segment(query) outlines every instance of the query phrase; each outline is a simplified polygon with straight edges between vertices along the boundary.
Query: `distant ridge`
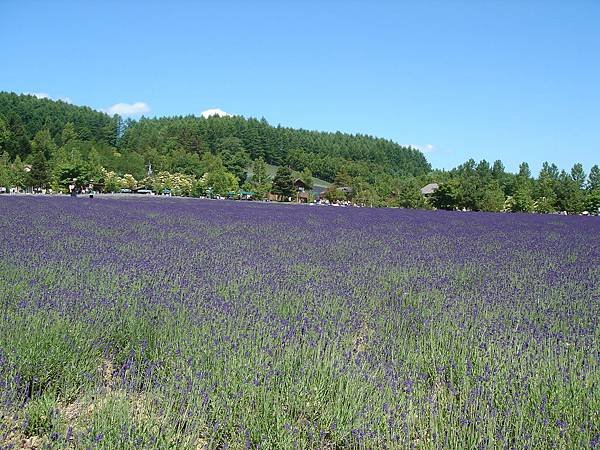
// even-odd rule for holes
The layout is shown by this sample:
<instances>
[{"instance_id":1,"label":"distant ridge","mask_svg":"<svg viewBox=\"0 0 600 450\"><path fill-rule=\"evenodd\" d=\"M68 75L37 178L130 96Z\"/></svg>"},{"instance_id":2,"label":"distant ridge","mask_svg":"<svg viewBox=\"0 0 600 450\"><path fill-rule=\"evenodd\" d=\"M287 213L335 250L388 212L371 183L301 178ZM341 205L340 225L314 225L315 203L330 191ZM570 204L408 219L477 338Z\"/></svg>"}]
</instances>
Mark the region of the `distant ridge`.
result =
<instances>
[{"instance_id":1,"label":"distant ridge","mask_svg":"<svg viewBox=\"0 0 600 450\"><path fill-rule=\"evenodd\" d=\"M57 147L63 144L62 133L67 123L71 123L78 138L83 141L100 143L114 147L122 154L133 160L148 161L156 158L155 153L166 155L176 149L188 154L219 153L219 140L227 138L237 139L241 148L253 159L261 157L268 163L277 166L288 165L295 170L310 169L315 177L331 182L340 171L346 171L354 177L361 177L372 183L383 176L400 177L425 175L432 168L421 151L413 147L400 145L390 140L365 135L336 132L311 131L271 125L264 119L247 118L232 115L218 108L209 109L202 112L201 117L189 116L131 119L124 120L117 115L112 116L85 106L78 106L46 98L2 92L0 96L0 116L14 135L18 135L23 144L14 143L7 149L12 157L18 155L25 159L31 152L30 142L38 131L47 129Z\"/></svg>"}]
</instances>

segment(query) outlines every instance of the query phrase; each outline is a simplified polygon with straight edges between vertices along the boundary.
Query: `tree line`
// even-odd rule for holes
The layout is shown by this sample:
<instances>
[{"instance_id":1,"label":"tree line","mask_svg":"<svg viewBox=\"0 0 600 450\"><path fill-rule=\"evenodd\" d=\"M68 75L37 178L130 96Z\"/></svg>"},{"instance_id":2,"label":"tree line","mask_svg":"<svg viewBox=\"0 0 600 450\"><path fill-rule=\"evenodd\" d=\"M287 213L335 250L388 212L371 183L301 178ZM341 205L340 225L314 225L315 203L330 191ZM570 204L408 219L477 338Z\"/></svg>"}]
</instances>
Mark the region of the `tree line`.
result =
<instances>
[{"instance_id":1,"label":"tree line","mask_svg":"<svg viewBox=\"0 0 600 450\"><path fill-rule=\"evenodd\" d=\"M537 178L533 176L527 162L520 163L518 173L514 174L506 171L502 162L498 160L491 164L484 160L477 163L471 158L467 162L448 172L434 171L428 178L440 181L440 186L429 200L432 206L442 209L465 209L479 211L504 211L549 213L559 211L564 211L570 214L579 214L585 211L597 214L600 207L600 170L597 164L593 166L587 175L581 163L575 163L569 171L559 169L554 163L544 162Z\"/></svg>"},{"instance_id":2,"label":"tree line","mask_svg":"<svg viewBox=\"0 0 600 450\"><path fill-rule=\"evenodd\" d=\"M66 191L74 182L80 185L94 183L109 191L144 186L157 192L167 190L180 195L222 195L240 189L254 192L257 198L265 198L269 191L286 197L294 188L290 185L297 176L310 185L314 176L334 184L323 195L331 201L346 201L366 205L420 208L461 209L484 211L568 212L597 211L599 194L598 166L593 166L588 175L580 164L575 164L568 172L546 162L536 178L532 175L527 164L523 162L517 174L507 172L500 160L493 162L470 160L450 171L433 170L420 150L370 136L310 131L270 125L265 119L234 117L217 117L203 118L193 116L130 120L58 101L11 93L0 93L0 187L51 188L55 191ZM427 183L437 183L440 187L430 196L421 195L420 189ZM281 166L278 174L271 180L266 169L266 163Z\"/></svg>"}]
</instances>

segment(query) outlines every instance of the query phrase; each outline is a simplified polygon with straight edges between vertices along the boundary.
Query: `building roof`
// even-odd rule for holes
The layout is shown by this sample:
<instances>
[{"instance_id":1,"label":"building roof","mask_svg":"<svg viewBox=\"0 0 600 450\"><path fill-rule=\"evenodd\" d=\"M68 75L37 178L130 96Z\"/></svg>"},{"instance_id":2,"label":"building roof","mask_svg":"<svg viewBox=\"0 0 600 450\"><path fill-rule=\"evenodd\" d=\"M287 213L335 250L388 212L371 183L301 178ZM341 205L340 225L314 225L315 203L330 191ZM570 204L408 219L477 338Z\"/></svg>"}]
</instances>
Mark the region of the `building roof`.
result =
<instances>
[{"instance_id":1,"label":"building roof","mask_svg":"<svg viewBox=\"0 0 600 450\"><path fill-rule=\"evenodd\" d=\"M423 187L420 191L422 195L429 195L434 193L439 187L440 186L436 183L430 183Z\"/></svg>"},{"instance_id":2,"label":"building roof","mask_svg":"<svg viewBox=\"0 0 600 450\"><path fill-rule=\"evenodd\" d=\"M306 188L307 186L305 182L301 179L300 178L296 178L294 181L294 184L296 187L300 186Z\"/></svg>"}]
</instances>

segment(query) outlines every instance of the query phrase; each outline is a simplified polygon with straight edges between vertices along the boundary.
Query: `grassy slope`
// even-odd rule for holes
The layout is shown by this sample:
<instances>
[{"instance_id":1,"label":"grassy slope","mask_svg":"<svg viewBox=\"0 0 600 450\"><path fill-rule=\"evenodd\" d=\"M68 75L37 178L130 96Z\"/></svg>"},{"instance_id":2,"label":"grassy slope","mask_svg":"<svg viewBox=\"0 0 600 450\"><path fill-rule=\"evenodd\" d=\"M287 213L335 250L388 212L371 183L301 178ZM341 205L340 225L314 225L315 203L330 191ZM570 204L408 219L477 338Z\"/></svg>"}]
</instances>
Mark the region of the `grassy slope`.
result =
<instances>
[{"instance_id":1,"label":"grassy slope","mask_svg":"<svg viewBox=\"0 0 600 450\"><path fill-rule=\"evenodd\" d=\"M327 182L328 181L323 180L313 177L313 183L316 188L321 188L325 189L331 186L331 183ZM269 176L274 177L277 171L278 166L269 164L267 164L267 172ZM252 169L250 166L248 169L248 176L252 176ZM294 171L294 176L299 176L299 172Z\"/></svg>"}]
</instances>

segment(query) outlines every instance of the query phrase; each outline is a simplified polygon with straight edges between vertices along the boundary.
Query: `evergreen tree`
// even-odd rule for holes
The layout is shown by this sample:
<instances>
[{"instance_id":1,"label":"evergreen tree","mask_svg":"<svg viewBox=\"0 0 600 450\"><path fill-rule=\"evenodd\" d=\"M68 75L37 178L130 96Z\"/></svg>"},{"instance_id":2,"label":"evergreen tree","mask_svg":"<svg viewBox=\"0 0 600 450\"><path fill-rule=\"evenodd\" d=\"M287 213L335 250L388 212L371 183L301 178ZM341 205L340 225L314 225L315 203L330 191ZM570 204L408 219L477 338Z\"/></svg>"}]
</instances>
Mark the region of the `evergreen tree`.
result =
<instances>
[{"instance_id":1,"label":"evergreen tree","mask_svg":"<svg viewBox=\"0 0 600 450\"><path fill-rule=\"evenodd\" d=\"M250 158L247 152L244 148L240 139L236 137L227 137L219 140L217 144L217 152L220 155L227 170L235 175L242 182L246 181L247 173L247 168L250 163Z\"/></svg>"},{"instance_id":2,"label":"evergreen tree","mask_svg":"<svg viewBox=\"0 0 600 450\"><path fill-rule=\"evenodd\" d=\"M503 191L500 186L499 182L497 180L493 180L488 184L486 185L481 196L477 205L477 210L482 211L500 211L503 209L505 198Z\"/></svg>"},{"instance_id":3,"label":"evergreen tree","mask_svg":"<svg viewBox=\"0 0 600 450\"><path fill-rule=\"evenodd\" d=\"M11 135L10 131L3 117L0 114L0 152L3 152L7 150Z\"/></svg>"},{"instance_id":4,"label":"evergreen tree","mask_svg":"<svg viewBox=\"0 0 600 450\"><path fill-rule=\"evenodd\" d=\"M558 178L558 168L554 165L544 161L537 180L535 184L534 193L535 202L534 203L534 209L536 212L545 213L554 212L556 209L556 203L557 199L555 191Z\"/></svg>"},{"instance_id":5,"label":"evergreen tree","mask_svg":"<svg viewBox=\"0 0 600 450\"><path fill-rule=\"evenodd\" d=\"M350 187L353 183L352 177L349 175L347 170L344 166L335 176L334 181L334 185L338 187Z\"/></svg>"},{"instance_id":6,"label":"evergreen tree","mask_svg":"<svg viewBox=\"0 0 600 450\"><path fill-rule=\"evenodd\" d=\"M34 153L43 153L44 158L48 159L52 157L57 147L53 140L49 130L47 129L42 129L36 133L32 142L31 146Z\"/></svg>"},{"instance_id":7,"label":"evergreen tree","mask_svg":"<svg viewBox=\"0 0 600 450\"><path fill-rule=\"evenodd\" d=\"M288 197L293 197L296 193L294 185L294 181L292 172L290 168L286 166L279 167L273 180L272 191L274 194L282 196L285 200Z\"/></svg>"},{"instance_id":8,"label":"evergreen tree","mask_svg":"<svg viewBox=\"0 0 600 450\"><path fill-rule=\"evenodd\" d=\"M573 180L576 184L579 189L584 189L586 177L583 167L581 163L576 163L572 168L570 173Z\"/></svg>"},{"instance_id":9,"label":"evergreen tree","mask_svg":"<svg viewBox=\"0 0 600 450\"><path fill-rule=\"evenodd\" d=\"M493 166L491 172L494 179L500 180L505 174L505 169L504 165L501 160L498 160L494 161Z\"/></svg>"},{"instance_id":10,"label":"evergreen tree","mask_svg":"<svg viewBox=\"0 0 600 450\"><path fill-rule=\"evenodd\" d=\"M300 179L304 182L306 186L306 190L311 191L314 187L314 182L311 170L307 167L306 166L300 175Z\"/></svg>"},{"instance_id":11,"label":"evergreen tree","mask_svg":"<svg viewBox=\"0 0 600 450\"><path fill-rule=\"evenodd\" d=\"M557 202L557 208L562 211L566 211L571 214L577 214L583 211L585 199L583 193L580 189L578 183L571 175L566 173L563 169L559 174L559 178L556 185Z\"/></svg>"},{"instance_id":12,"label":"evergreen tree","mask_svg":"<svg viewBox=\"0 0 600 450\"><path fill-rule=\"evenodd\" d=\"M541 169L539 174L538 179L547 179L553 181L557 181L559 176L559 170L555 164L551 164L547 162L544 162Z\"/></svg>"},{"instance_id":13,"label":"evergreen tree","mask_svg":"<svg viewBox=\"0 0 600 450\"><path fill-rule=\"evenodd\" d=\"M593 191L600 188L600 169L598 165L594 165L591 169L588 178L587 188L589 191Z\"/></svg>"},{"instance_id":14,"label":"evergreen tree","mask_svg":"<svg viewBox=\"0 0 600 450\"><path fill-rule=\"evenodd\" d=\"M585 207L587 211L591 214L596 215L600 215L600 187L589 192L585 200Z\"/></svg>"},{"instance_id":15,"label":"evergreen tree","mask_svg":"<svg viewBox=\"0 0 600 450\"><path fill-rule=\"evenodd\" d=\"M519 166L519 171L518 176L524 179L530 179L531 177L531 172L529 166L527 162L522 162Z\"/></svg>"},{"instance_id":16,"label":"evergreen tree","mask_svg":"<svg viewBox=\"0 0 600 450\"><path fill-rule=\"evenodd\" d=\"M0 188L3 188L8 191L12 185L11 168L11 164L10 155L5 150L0 156Z\"/></svg>"},{"instance_id":17,"label":"evergreen tree","mask_svg":"<svg viewBox=\"0 0 600 450\"><path fill-rule=\"evenodd\" d=\"M99 153L97 149L93 147L90 151L88 155L87 160L85 164L85 170L89 177L92 182L97 182L101 179L102 175L102 170L101 159Z\"/></svg>"},{"instance_id":18,"label":"evergreen tree","mask_svg":"<svg viewBox=\"0 0 600 450\"><path fill-rule=\"evenodd\" d=\"M38 149L34 154L31 161L31 167L27 177L27 184L34 188L46 188L50 181L50 176L48 163L44 153L43 149Z\"/></svg>"},{"instance_id":19,"label":"evergreen tree","mask_svg":"<svg viewBox=\"0 0 600 450\"><path fill-rule=\"evenodd\" d=\"M61 134L61 139L62 145L64 145L72 141L74 141L78 140L78 136L75 130L74 126L72 122L67 122L64 127Z\"/></svg>"},{"instance_id":20,"label":"evergreen tree","mask_svg":"<svg viewBox=\"0 0 600 450\"><path fill-rule=\"evenodd\" d=\"M10 139L5 145L11 157L19 156L21 158L29 155L31 151L31 144L27 134L27 132L20 117L12 112L7 119L7 123L10 133Z\"/></svg>"}]
</instances>

